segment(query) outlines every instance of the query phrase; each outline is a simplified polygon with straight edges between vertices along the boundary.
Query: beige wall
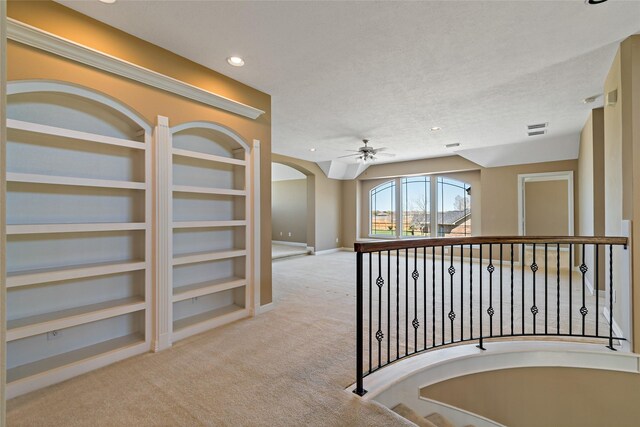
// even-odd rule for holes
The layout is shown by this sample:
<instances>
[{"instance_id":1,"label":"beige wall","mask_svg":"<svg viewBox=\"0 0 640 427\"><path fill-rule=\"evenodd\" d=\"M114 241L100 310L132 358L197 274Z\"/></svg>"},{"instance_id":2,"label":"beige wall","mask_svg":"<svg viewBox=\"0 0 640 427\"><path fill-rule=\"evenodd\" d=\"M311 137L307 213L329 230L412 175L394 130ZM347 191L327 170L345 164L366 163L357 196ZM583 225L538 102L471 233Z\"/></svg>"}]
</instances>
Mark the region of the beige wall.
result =
<instances>
[{"instance_id":1,"label":"beige wall","mask_svg":"<svg viewBox=\"0 0 640 427\"><path fill-rule=\"evenodd\" d=\"M315 163L273 153L272 158L273 162L284 164L301 172L307 176L307 245L314 247L315 251L322 251L341 247L342 195L342 181L327 178L319 166Z\"/></svg>"},{"instance_id":2,"label":"beige wall","mask_svg":"<svg viewBox=\"0 0 640 427\"><path fill-rule=\"evenodd\" d=\"M9 42L7 47L8 65L7 75L9 80L45 79L71 82L108 94L134 109L150 123L155 124L157 115L169 116L171 126L194 120L204 120L220 123L234 130L248 142L257 139L261 141L261 230L261 303L266 304L272 301L271 282L271 158L271 101L270 96L156 46L94 20L53 2L9 1L7 16L36 27L114 56L263 110L265 114L254 120L221 110L144 85L14 42Z\"/></svg>"},{"instance_id":3,"label":"beige wall","mask_svg":"<svg viewBox=\"0 0 640 427\"><path fill-rule=\"evenodd\" d=\"M5 94L6 84L6 27L4 24L6 16L6 2L0 2L0 43L0 152L0 188L5 188L5 158L6 136L5 108L6 98ZM6 346L5 342L6 324L4 320L6 316L5 258L5 256L0 255L0 320L0 362L0 427L4 427L6 422L5 416L6 400L5 396L6 376ZM5 192L0 190L0 253L5 253Z\"/></svg>"},{"instance_id":4,"label":"beige wall","mask_svg":"<svg viewBox=\"0 0 640 427\"><path fill-rule=\"evenodd\" d=\"M600 427L604 426L631 427L637 426L640 418L640 408L637 391L640 390L640 375L631 373L573 368L518 368L481 373L460 377L430 386L421 390L421 395L442 402L479 414L508 426L519 427L559 426L566 427Z\"/></svg>"},{"instance_id":5,"label":"beige wall","mask_svg":"<svg viewBox=\"0 0 640 427\"><path fill-rule=\"evenodd\" d=\"M493 236L518 235L518 174L527 174L566 171L574 171L574 205L578 206L577 187L577 159L564 161L548 162L482 169L481 180L483 207L481 231L483 235Z\"/></svg>"},{"instance_id":6,"label":"beige wall","mask_svg":"<svg viewBox=\"0 0 640 427\"><path fill-rule=\"evenodd\" d=\"M607 235L619 235L621 231L621 220L632 220L632 235L636 236L640 235L640 186L634 183L640 182L640 121L637 117L640 113L640 36L632 36L621 43L620 47L605 81L604 94L617 90L617 104L604 106L604 158L605 180L605 230ZM640 338L640 290L640 247L640 239L632 239L632 254L633 258L631 292L634 310L632 314L634 350L639 352ZM618 298L614 305L614 313L622 313L629 304L626 298ZM620 265L621 257L628 255L624 252L618 252L614 258L614 265Z\"/></svg>"},{"instance_id":7,"label":"beige wall","mask_svg":"<svg viewBox=\"0 0 640 427\"><path fill-rule=\"evenodd\" d=\"M526 182L524 186L525 222L525 235L530 236L564 236L569 235L569 216L568 201L569 193L566 180L550 180L548 181L538 181Z\"/></svg>"},{"instance_id":8,"label":"beige wall","mask_svg":"<svg viewBox=\"0 0 640 427\"><path fill-rule=\"evenodd\" d=\"M307 242L307 179L272 181L272 240L303 243Z\"/></svg>"},{"instance_id":9,"label":"beige wall","mask_svg":"<svg viewBox=\"0 0 640 427\"><path fill-rule=\"evenodd\" d=\"M605 225L604 221L605 209L604 184L604 108L597 108L592 111L581 133L578 164L579 222L577 223L576 234L583 236L605 236ZM599 270L598 288L604 290L605 265L603 256L599 256ZM594 247L588 246L585 251L585 264L592 267L595 262ZM589 268L586 274L587 278L592 285L596 285L595 276L595 268Z\"/></svg>"}]
</instances>

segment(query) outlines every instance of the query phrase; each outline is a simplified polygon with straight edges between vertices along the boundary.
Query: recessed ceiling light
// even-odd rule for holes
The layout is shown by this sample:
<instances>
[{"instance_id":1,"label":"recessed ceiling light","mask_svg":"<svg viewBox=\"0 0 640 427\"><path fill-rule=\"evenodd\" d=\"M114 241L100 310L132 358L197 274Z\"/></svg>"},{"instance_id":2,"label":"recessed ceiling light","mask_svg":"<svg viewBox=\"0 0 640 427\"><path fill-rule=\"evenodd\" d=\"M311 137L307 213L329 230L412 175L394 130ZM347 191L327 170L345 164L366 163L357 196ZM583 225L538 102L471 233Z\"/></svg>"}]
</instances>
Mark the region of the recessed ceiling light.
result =
<instances>
[{"instance_id":1,"label":"recessed ceiling light","mask_svg":"<svg viewBox=\"0 0 640 427\"><path fill-rule=\"evenodd\" d=\"M436 127L431 127L430 130L433 131L440 131L441 129L441 127L440 127L434 126Z\"/></svg>"},{"instance_id":2,"label":"recessed ceiling light","mask_svg":"<svg viewBox=\"0 0 640 427\"><path fill-rule=\"evenodd\" d=\"M98 0L101 2L107 4L112 4L116 2L116 0Z\"/></svg>"},{"instance_id":3,"label":"recessed ceiling light","mask_svg":"<svg viewBox=\"0 0 640 427\"><path fill-rule=\"evenodd\" d=\"M309 151L314 152L316 151L316 148L310 148Z\"/></svg>"},{"instance_id":4,"label":"recessed ceiling light","mask_svg":"<svg viewBox=\"0 0 640 427\"><path fill-rule=\"evenodd\" d=\"M453 143L445 145L446 148L454 148L460 146L460 143Z\"/></svg>"},{"instance_id":5,"label":"recessed ceiling light","mask_svg":"<svg viewBox=\"0 0 640 427\"><path fill-rule=\"evenodd\" d=\"M232 56L227 58L227 62L231 65L236 67L240 67L244 65L245 64L244 60L240 57L236 56Z\"/></svg>"}]
</instances>

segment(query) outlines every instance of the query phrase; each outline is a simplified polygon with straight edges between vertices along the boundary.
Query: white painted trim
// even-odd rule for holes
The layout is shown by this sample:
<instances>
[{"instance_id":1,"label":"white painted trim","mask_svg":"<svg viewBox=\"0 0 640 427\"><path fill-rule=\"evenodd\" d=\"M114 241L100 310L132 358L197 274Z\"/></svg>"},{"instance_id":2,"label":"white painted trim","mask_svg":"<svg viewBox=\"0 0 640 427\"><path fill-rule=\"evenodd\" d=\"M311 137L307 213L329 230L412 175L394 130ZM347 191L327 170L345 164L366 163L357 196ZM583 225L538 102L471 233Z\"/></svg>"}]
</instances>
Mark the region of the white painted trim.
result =
<instances>
[{"instance_id":1,"label":"white painted trim","mask_svg":"<svg viewBox=\"0 0 640 427\"><path fill-rule=\"evenodd\" d=\"M250 155L252 166L251 171L252 177L246 181L251 183L251 204L246 204L251 206L252 210L251 214L253 227L252 240L253 255L252 260L253 264L252 269L252 277L250 289L253 293L251 300L251 306L254 316L260 313L261 305L261 261L262 257L261 246L261 168L261 145L259 140L253 140L253 146Z\"/></svg>"},{"instance_id":2,"label":"white painted trim","mask_svg":"<svg viewBox=\"0 0 640 427\"><path fill-rule=\"evenodd\" d=\"M640 354L619 351L615 352L609 350L603 345L593 344L532 341L513 341L509 342L492 342L485 351L478 349L475 344L469 344L446 348L424 353L399 361L371 374L364 379L364 388L368 391L361 399L366 400L374 400L390 408L401 402L411 407L419 396L419 390L430 385L458 377L483 372L513 368L532 367L567 367L597 369L635 373L639 373ZM353 389L355 384L348 388Z\"/></svg>"},{"instance_id":3,"label":"white painted trim","mask_svg":"<svg viewBox=\"0 0 640 427\"><path fill-rule=\"evenodd\" d=\"M234 131L227 127L214 122L204 121L191 121L193 122L188 122L172 127L171 130L172 135L183 131L189 129L208 129L222 133L230 137L241 146L244 151L249 151L250 149L249 144L241 137ZM204 157L208 157L205 154Z\"/></svg>"},{"instance_id":4,"label":"white painted trim","mask_svg":"<svg viewBox=\"0 0 640 427\"><path fill-rule=\"evenodd\" d=\"M42 30L13 19L7 18L7 33L9 39L104 71L109 72L172 93L230 112L252 119L256 119L264 113L264 111L230 99L137 65Z\"/></svg>"},{"instance_id":5,"label":"white painted trim","mask_svg":"<svg viewBox=\"0 0 640 427\"><path fill-rule=\"evenodd\" d=\"M277 244L291 246L299 247L303 247L307 248L307 247L306 243L295 242L281 241L272 240L272 244Z\"/></svg>"},{"instance_id":6,"label":"white painted trim","mask_svg":"<svg viewBox=\"0 0 640 427\"><path fill-rule=\"evenodd\" d=\"M45 80L27 80L23 81L16 81L8 82L7 87L7 96L24 93L46 92L63 93L90 99L113 109L124 115L133 121L142 128L144 132L151 133L152 128L142 116L119 101L114 98L90 89L81 86L66 82L51 81Z\"/></svg>"},{"instance_id":7,"label":"white painted trim","mask_svg":"<svg viewBox=\"0 0 640 427\"><path fill-rule=\"evenodd\" d=\"M556 172L537 173L527 174L518 174L518 231L519 235L524 236L526 231L524 226L525 220L524 216L525 208L525 192L524 190L526 182L556 181L563 180L567 180L568 190L568 229L570 237L574 235L574 194L573 171L560 171Z\"/></svg>"},{"instance_id":8,"label":"white painted trim","mask_svg":"<svg viewBox=\"0 0 640 427\"><path fill-rule=\"evenodd\" d=\"M332 248L334 249L330 249L319 251L314 252L311 254L316 255L325 255L333 253L340 252L341 250L341 248Z\"/></svg>"},{"instance_id":9,"label":"white painted trim","mask_svg":"<svg viewBox=\"0 0 640 427\"><path fill-rule=\"evenodd\" d=\"M341 251L350 252L354 252L354 248L352 247L341 247L340 249Z\"/></svg>"},{"instance_id":10,"label":"white painted trim","mask_svg":"<svg viewBox=\"0 0 640 427\"><path fill-rule=\"evenodd\" d=\"M263 314L267 312L271 311L275 308L275 304L272 302L267 304L259 306L256 311L256 315Z\"/></svg>"},{"instance_id":11,"label":"white painted trim","mask_svg":"<svg viewBox=\"0 0 640 427\"><path fill-rule=\"evenodd\" d=\"M155 265L154 276L153 303L153 330L152 351L157 352L169 348L172 344L172 312L173 306L171 301L172 295L172 260L173 232L171 226L173 224L172 195L169 190L172 184L171 132L169 125L169 118L158 115L153 137L153 157L154 185L153 189L154 201L154 224L153 245Z\"/></svg>"}]
</instances>

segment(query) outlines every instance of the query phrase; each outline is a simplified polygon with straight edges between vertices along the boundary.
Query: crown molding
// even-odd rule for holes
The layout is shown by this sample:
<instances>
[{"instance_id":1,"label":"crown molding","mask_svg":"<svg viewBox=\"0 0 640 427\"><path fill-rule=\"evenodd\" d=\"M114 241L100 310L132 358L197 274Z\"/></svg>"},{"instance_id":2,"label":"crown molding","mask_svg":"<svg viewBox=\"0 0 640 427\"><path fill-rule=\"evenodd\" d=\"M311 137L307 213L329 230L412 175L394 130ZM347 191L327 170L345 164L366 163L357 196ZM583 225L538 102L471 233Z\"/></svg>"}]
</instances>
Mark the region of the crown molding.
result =
<instances>
[{"instance_id":1,"label":"crown molding","mask_svg":"<svg viewBox=\"0 0 640 427\"><path fill-rule=\"evenodd\" d=\"M192 85L99 51L74 42L13 19L7 17L7 38L14 41L108 72L193 100L217 108L252 119L257 119L264 111L202 89Z\"/></svg>"}]
</instances>

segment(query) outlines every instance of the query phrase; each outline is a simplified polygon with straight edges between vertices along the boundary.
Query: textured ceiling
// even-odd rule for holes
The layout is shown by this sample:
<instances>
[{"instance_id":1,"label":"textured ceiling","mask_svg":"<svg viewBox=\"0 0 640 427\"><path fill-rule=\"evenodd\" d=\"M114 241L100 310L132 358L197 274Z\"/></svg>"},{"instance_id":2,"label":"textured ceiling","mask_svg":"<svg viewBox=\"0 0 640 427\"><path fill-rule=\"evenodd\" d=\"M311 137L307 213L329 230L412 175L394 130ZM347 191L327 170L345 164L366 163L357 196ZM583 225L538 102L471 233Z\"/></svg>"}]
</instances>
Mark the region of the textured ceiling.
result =
<instances>
[{"instance_id":1,"label":"textured ceiling","mask_svg":"<svg viewBox=\"0 0 640 427\"><path fill-rule=\"evenodd\" d=\"M486 165L577 158L579 132L591 108L602 104L602 97L594 104L583 105L582 98L600 93L619 41L640 30L640 1L613 0L591 7L580 1L307 2L119 1L111 6L95 1L59 1L66 6L170 50L272 95L272 143L274 152L317 162L332 160L359 146L361 138L370 138L374 147L386 146L395 156L392 161L441 156L457 152L443 147L449 143L459 142L458 152L473 161ZM547 136L526 137L526 124L550 122ZM229 66L224 59L233 54L242 56L247 63L242 69ZM430 132L432 126L440 126L442 131Z\"/></svg>"}]
</instances>

